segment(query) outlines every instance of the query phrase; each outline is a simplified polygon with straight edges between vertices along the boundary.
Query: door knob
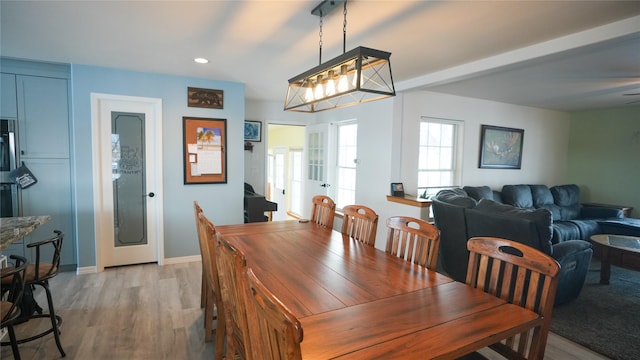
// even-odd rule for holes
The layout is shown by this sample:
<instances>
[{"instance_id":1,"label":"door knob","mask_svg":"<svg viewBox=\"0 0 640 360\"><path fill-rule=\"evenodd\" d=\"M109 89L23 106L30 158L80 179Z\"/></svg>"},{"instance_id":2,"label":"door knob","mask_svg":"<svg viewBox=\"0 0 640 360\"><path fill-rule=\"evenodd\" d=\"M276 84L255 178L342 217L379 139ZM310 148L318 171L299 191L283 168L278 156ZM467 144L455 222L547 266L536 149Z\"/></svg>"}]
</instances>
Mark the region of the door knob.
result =
<instances>
[{"instance_id":1,"label":"door knob","mask_svg":"<svg viewBox=\"0 0 640 360\"><path fill-rule=\"evenodd\" d=\"M151 197L151 198L155 196L154 192L151 192L146 195L146 196Z\"/></svg>"},{"instance_id":2,"label":"door knob","mask_svg":"<svg viewBox=\"0 0 640 360\"><path fill-rule=\"evenodd\" d=\"M330 184L325 183L320 185L322 187L323 187L327 188L331 186Z\"/></svg>"}]
</instances>

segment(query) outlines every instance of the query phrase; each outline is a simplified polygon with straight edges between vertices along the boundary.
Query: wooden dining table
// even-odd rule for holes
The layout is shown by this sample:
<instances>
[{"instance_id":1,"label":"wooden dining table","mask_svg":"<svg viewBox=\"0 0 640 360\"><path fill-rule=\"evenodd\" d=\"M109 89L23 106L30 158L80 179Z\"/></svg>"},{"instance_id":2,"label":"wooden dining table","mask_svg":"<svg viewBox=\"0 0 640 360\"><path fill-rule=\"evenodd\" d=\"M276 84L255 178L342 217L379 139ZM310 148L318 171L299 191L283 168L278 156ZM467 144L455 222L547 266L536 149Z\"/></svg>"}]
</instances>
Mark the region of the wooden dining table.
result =
<instances>
[{"instance_id":1,"label":"wooden dining table","mask_svg":"<svg viewBox=\"0 0 640 360\"><path fill-rule=\"evenodd\" d=\"M542 318L536 313L512 304L436 272L400 259L373 247L365 245L338 232L309 222L284 221L215 226L221 235L245 254L248 267L252 268L258 277L298 318L302 324L304 336L301 346L303 359L453 359L542 324Z\"/></svg>"}]
</instances>

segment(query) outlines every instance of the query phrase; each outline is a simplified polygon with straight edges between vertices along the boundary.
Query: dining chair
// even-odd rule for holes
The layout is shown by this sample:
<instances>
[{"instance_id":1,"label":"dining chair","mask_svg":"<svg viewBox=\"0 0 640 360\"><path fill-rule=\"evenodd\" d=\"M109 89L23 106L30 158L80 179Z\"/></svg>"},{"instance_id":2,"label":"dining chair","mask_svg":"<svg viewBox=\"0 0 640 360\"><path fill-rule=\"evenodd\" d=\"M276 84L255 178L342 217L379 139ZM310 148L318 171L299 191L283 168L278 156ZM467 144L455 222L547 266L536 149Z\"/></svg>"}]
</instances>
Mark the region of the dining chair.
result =
<instances>
[{"instance_id":1,"label":"dining chair","mask_svg":"<svg viewBox=\"0 0 640 360\"><path fill-rule=\"evenodd\" d=\"M312 198L313 205L312 210L311 221L315 223L323 226L328 228L332 228L334 221L336 204L330 197L323 195L317 195Z\"/></svg>"},{"instance_id":2,"label":"dining chair","mask_svg":"<svg viewBox=\"0 0 640 360\"><path fill-rule=\"evenodd\" d=\"M560 268L556 260L543 252L518 242L505 239L489 237L473 237L467 243L467 247L470 253L466 282L470 286L477 288L511 303L525 308L535 312L541 316L543 320L542 325L492 345L489 347L508 359L543 359L548 335L550 329L552 313Z\"/></svg>"},{"instance_id":3,"label":"dining chair","mask_svg":"<svg viewBox=\"0 0 640 360\"><path fill-rule=\"evenodd\" d=\"M218 270L226 328L226 359L233 359L237 356L244 360L252 360L250 348L249 333L247 321L246 292L246 259L244 254L227 241L218 233L216 233L216 263Z\"/></svg>"},{"instance_id":4,"label":"dining chair","mask_svg":"<svg viewBox=\"0 0 640 360\"><path fill-rule=\"evenodd\" d=\"M224 359L225 326L225 316L221 297L222 291L221 291L216 260L216 238L218 234L213 223L201 212L198 215L199 225L202 230L203 242L202 240L203 268L206 283L206 287L209 291L206 297L205 312L204 316L205 326L205 341L210 341L210 338L214 333L216 338L215 351L215 359L220 360ZM216 328L212 328L215 320ZM217 309L217 315L213 312Z\"/></svg>"},{"instance_id":5,"label":"dining chair","mask_svg":"<svg viewBox=\"0 0 640 360\"><path fill-rule=\"evenodd\" d=\"M395 216L387 219L387 239L385 251L392 255L435 271L436 270L440 240L440 234L438 229L433 225L424 220L406 216Z\"/></svg>"},{"instance_id":6,"label":"dining chair","mask_svg":"<svg viewBox=\"0 0 640 360\"><path fill-rule=\"evenodd\" d=\"M11 345L14 359L20 360L20 355L17 340L14 329L14 322L18 319L21 314L20 307L24 293L27 264L26 258L16 255L11 255L10 259L14 260L14 266L6 268L1 270L1 274L2 288L0 300L0 328L6 328L9 336L9 343L6 345Z\"/></svg>"},{"instance_id":7,"label":"dining chair","mask_svg":"<svg viewBox=\"0 0 640 360\"><path fill-rule=\"evenodd\" d=\"M194 211L194 215L197 233L198 241L199 241L201 254L203 250L202 245L202 231L200 227L200 223L198 215L204 212L197 201L193 201ZM206 303L206 298L208 289L204 288L207 286L206 278L204 270L204 262L203 264L203 268L201 280L201 305L200 303L201 308L204 308Z\"/></svg>"},{"instance_id":8,"label":"dining chair","mask_svg":"<svg viewBox=\"0 0 640 360\"><path fill-rule=\"evenodd\" d=\"M303 329L301 323L293 314L256 276L250 267L246 272L248 290L247 295L247 306L253 319L248 322L252 341L250 346L254 359L273 360L302 360L300 344L303 339Z\"/></svg>"},{"instance_id":9,"label":"dining chair","mask_svg":"<svg viewBox=\"0 0 640 360\"><path fill-rule=\"evenodd\" d=\"M197 201L194 201L194 211L196 223L197 234L202 260L201 293L201 308L204 308L205 343L211 341L216 331L213 326L217 318L216 311L217 299L219 295L211 285L212 281L208 278L207 271L211 271L211 265L215 266L214 260L209 253L209 248L215 251L215 247L213 242L209 246L206 230L210 223L215 234L215 227L204 214L202 209L199 205ZM217 282L217 274L216 279Z\"/></svg>"},{"instance_id":10,"label":"dining chair","mask_svg":"<svg viewBox=\"0 0 640 360\"><path fill-rule=\"evenodd\" d=\"M58 274L64 236L63 232L59 230L54 230L55 236L38 242L27 244L27 249L33 249L35 256L35 263L28 263L25 278L25 287L33 289L37 286L41 287L45 292L47 300L48 313L43 313L43 309L38 306L36 308L35 314L23 314L21 318L26 315L28 319L35 318L49 318L52 326L35 335L25 338L16 340L18 344L26 343L53 333L56 345L62 357L66 356L61 343L60 336L60 327L62 323L62 318L55 313L53 299L49 284L49 280L53 278ZM43 259L45 255L51 254L51 262L45 262Z\"/></svg>"},{"instance_id":11,"label":"dining chair","mask_svg":"<svg viewBox=\"0 0 640 360\"><path fill-rule=\"evenodd\" d=\"M363 205L348 205L342 208L342 211L344 215L341 231L344 234L367 245L375 246L376 230L377 232L378 215L375 211Z\"/></svg>"}]
</instances>

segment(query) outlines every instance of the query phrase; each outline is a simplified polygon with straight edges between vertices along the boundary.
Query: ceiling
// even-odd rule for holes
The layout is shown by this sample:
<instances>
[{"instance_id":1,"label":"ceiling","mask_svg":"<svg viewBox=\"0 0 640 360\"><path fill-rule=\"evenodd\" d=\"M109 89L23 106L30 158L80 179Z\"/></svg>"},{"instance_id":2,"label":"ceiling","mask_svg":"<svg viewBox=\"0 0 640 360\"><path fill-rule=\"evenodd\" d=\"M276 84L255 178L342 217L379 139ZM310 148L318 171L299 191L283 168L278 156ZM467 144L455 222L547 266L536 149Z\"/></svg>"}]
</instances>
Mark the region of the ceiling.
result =
<instances>
[{"instance_id":1,"label":"ceiling","mask_svg":"<svg viewBox=\"0 0 640 360\"><path fill-rule=\"evenodd\" d=\"M640 92L640 1L416 1L350 0L347 8L346 51L361 45L391 52L392 70L397 92L421 89L523 105L568 111L621 106L631 102L640 105L640 96L623 95ZM288 79L319 64L319 18L310 12L320 1L286 1L264 0L208 1L0 1L0 54L6 57L109 67L245 83L246 98L284 102ZM322 30L323 62L341 54L343 46L343 12L341 7L325 16ZM192 60L197 57L209 58L209 64L197 64Z\"/></svg>"}]
</instances>

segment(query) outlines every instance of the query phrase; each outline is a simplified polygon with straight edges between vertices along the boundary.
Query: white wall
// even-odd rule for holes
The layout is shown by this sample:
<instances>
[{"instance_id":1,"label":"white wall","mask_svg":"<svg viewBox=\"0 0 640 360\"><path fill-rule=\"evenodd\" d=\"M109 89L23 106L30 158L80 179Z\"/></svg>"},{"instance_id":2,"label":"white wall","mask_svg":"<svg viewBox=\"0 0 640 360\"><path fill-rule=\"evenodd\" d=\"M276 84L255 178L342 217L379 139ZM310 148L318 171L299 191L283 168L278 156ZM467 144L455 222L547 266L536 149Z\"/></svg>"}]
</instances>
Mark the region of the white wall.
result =
<instances>
[{"instance_id":1,"label":"white wall","mask_svg":"<svg viewBox=\"0 0 640 360\"><path fill-rule=\"evenodd\" d=\"M283 103L277 102L268 102L252 100L246 100L246 120L258 121L262 121L262 141L253 143L253 152L247 151L244 152L244 161L245 182L249 183L253 186L255 191L261 194L266 194L265 188L267 167L266 160L267 142L268 138L267 129L269 123L273 124L302 125L310 124L315 122L315 114L288 112L283 111Z\"/></svg>"},{"instance_id":2,"label":"white wall","mask_svg":"<svg viewBox=\"0 0 640 360\"><path fill-rule=\"evenodd\" d=\"M417 181L415 172L417 160L418 137L418 124L422 116L459 120L464 122L464 131L462 185L487 185L499 191L504 184L516 184L520 183L556 185L563 182L566 175L570 121L569 113L519 106L496 102L429 92L414 92L405 94L402 128L402 155L401 169L402 179L407 189L415 189ZM522 165L520 169L478 169L480 138L480 129L482 124L524 129Z\"/></svg>"},{"instance_id":3,"label":"white wall","mask_svg":"<svg viewBox=\"0 0 640 360\"><path fill-rule=\"evenodd\" d=\"M317 121L323 123L353 119L358 120L358 157L356 202L373 208L379 215L376 247L383 249L386 239L386 218L397 215L420 217L422 212L417 208L387 201L391 182L404 182L407 193L414 193L417 181L418 124L421 116L438 117L459 120L465 123L462 185L487 185L499 190L503 184L534 183L553 185L562 183L565 178L570 120L569 114L558 112L429 92L416 91L400 94L393 98L340 109L326 111L315 114ZM478 169L478 155L480 139L480 128L482 124L519 128L525 129L524 140L522 170ZM262 117L268 119L296 117L302 123L312 116L307 114L298 116L287 113L283 116L281 104L270 106L254 102L247 102L246 114L255 113L258 107Z\"/></svg>"}]
</instances>

